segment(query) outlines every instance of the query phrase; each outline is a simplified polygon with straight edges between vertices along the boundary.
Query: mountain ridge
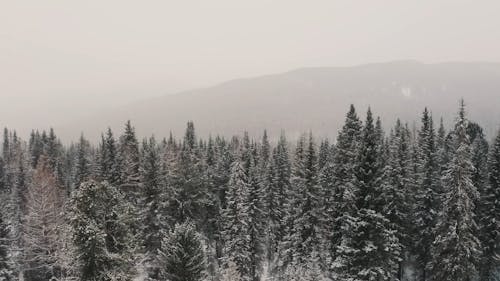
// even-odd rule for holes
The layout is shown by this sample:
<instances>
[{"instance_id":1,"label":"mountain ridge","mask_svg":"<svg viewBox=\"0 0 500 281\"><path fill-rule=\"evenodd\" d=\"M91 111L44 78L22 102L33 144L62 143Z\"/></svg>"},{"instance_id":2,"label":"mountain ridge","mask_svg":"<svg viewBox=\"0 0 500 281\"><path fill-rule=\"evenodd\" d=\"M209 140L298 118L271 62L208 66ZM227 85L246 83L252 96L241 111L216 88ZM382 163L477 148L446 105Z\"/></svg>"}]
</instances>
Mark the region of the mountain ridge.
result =
<instances>
[{"instance_id":1,"label":"mountain ridge","mask_svg":"<svg viewBox=\"0 0 500 281\"><path fill-rule=\"evenodd\" d=\"M486 127L487 132L492 132L498 128L500 117L500 62L448 62L429 64L406 60L341 67L304 67L281 73L229 80L212 86L185 91L178 93L147 99L62 126L55 126L64 139L74 139L82 132L92 140L96 140L108 125L115 131L121 131L124 122L130 118L141 136L155 135L159 137L167 136L171 130L177 136L182 135L185 123L190 120L194 121L198 133L203 136L219 134L229 136L247 131L253 135L260 135L265 128L275 138L284 129L291 138L310 130L320 137L334 137L342 124L350 103L355 105L362 120L369 105L376 115L380 115L386 129L393 125L397 117L411 124L419 119L420 113L426 106L438 117L456 113L459 98L464 98L470 109L471 118ZM445 120L448 125L453 120Z\"/></svg>"}]
</instances>

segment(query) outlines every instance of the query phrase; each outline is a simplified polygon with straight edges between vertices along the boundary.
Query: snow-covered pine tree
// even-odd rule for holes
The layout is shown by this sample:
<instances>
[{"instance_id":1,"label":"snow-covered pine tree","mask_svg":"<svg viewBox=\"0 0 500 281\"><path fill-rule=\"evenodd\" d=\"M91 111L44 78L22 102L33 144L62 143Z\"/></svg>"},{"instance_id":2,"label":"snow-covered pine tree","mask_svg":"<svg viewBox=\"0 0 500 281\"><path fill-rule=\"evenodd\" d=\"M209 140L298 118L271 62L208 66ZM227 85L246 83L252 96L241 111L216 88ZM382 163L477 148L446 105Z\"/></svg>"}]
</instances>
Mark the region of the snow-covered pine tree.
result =
<instances>
[{"instance_id":1,"label":"snow-covered pine tree","mask_svg":"<svg viewBox=\"0 0 500 281\"><path fill-rule=\"evenodd\" d=\"M141 179L139 170L140 164L140 160L139 145L136 137L135 130L130 121L126 121L124 133L120 136L119 143L119 154L118 159L120 167L120 183L119 188L123 191L126 198L132 203L137 204L139 200L140 188L141 184L140 181Z\"/></svg>"},{"instance_id":2,"label":"snow-covered pine tree","mask_svg":"<svg viewBox=\"0 0 500 281\"><path fill-rule=\"evenodd\" d=\"M58 184L48 160L43 154L39 160L34 174L32 183L29 185L26 200L26 213L23 219L23 233L22 237L24 250L23 263L24 280L49 280L52 278L59 278L62 272L61 263L58 259L58 252L63 244L61 233L61 229L64 225L63 208L63 196L64 194Z\"/></svg>"},{"instance_id":3,"label":"snow-covered pine tree","mask_svg":"<svg viewBox=\"0 0 500 281\"><path fill-rule=\"evenodd\" d=\"M322 219L321 192L320 186L317 183L317 157L316 146L311 132L306 140L305 134L300 137L296 148L292 170L291 187L287 205L291 208L287 212L287 217L284 219L287 224L287 233L284 239L285 250L288 251L288 258L292 264L296 265L304 263L318 254L321 245L321 232L319 228L319 224Z\"/></svg>"},{"instance_id":4,"label":"snow-covered pine tree","mask_svg":"<svg viewBox=\"0 0 500 281\"><path fill-rule=\"evenodd\" d=\"M290 167L286 137L282 134L278 142L277 146L271 150L266 168L262 167L264 173L262 187L264 191L263 192L264 217L267 222L265 231L266 241L267 261L272 262L276 253L278 244L282 237L283 233L282 224L283 214L283 210L285 202L285 190L289 188L290 172Z\"/></svg>"},{"instance_id":5,"label":"snow-covered pine tree","mask_svg":"<svg viewBox=\"0 0 500 281\"><path fill-rule=\"evenodd\" d=\"M354 172L353 185L359 190L356 201L358 210L354 217L349 217L343 233L341 244L338 248L338 255L336 260L337 276L341 280L391 280L396 276L400 257L401 245L390 222L382 213L384 206L384 200L381 187L382 183L381 150L380 136L375 127L371 111L369 108L365 124L363 129Z\"/></svg>"},{"instance_id":6,"label":"snow-covered pine tree","mask_svg":"<svg viewBox=\"0 0 500 281\"><path fill-rule=\"evenodd\" d=\"M352 220L356 213L356 188L352 183L352 179L356 162L356 157L360 139L362 127L362 123L359 119L353 105L352 104L346 116L345 123L338 135L333 158L331 164L325 167L320 178L320 182L325 193L326 202L325 236L325 244L324 248L327 253L327 257L326 261L329 271L334 272L341 270L344 262L342 260L343 248L340 248L343 235L347 235L348 226Z\"/></svg>"},{"instance_id":7,"label":"snow-covered pine tree","mask_svg":"<svg viewBox=\"0 0 500 281\"><path fill-rule=\"evenodd\" d=\"M442 178L445 193L443 199L443 210L440 215L436 230L436 237L432 245L431 252L432 259L428 267L430 280L441 281L468 281L477 279L479 261L481 253L481 246L477 234L477 226L474 214L474 203L479 195L477 190L472 181L473 168L469 137L467 133L467 121L463 99L460 104L459 115L452 133L452 142L454 153L446 171Z\"/></svg>"},{"instance_id":8,"label":"snow-covered pine tree","mask_svg":"<svg viewBox=\"0 0 500 281\"><path fill-rule=\"evenodd\" d=\"M82 184L73 194L70 205L72 207L70 221L72 228L72 235L79 266L80 280L84 281L105 280L117 280L124 281L131 280L134 272L133 251L135 247L135 240L131 233L131 228L133 221L131 207L119 190L105 182L100 183L93 181L89 181Z\"/></svg>"},{"instance_id":9,"label":"snow-covered pine tree","mask_svg":"<svg viewBox=\"0 0 500 281\"><path fill-rule=\"evenodd\" d=\"M488 153L489 145L484 136L483 128L477 123L469 122L468 129L467 129L470 140L471 146L472 164L475 168L472 176L472 180L474 185L477 189L480 195L482 194L487 185L488 171L487 162L488 164ZM483 211L482 205L475 201L476 208L475 213L480 218ZM476 199L480 200L480 197Z\"/></svg>"},{"instance_id":10,"label":"snow-covered pine tree","mask_svg":"<svg viewBox=\"0 0 500 281\"><path fill-rule=\"evenodd\" d=\"M331 159L331 152L332 152L330 144L328 139L325 139L321 141L321 142L318 155L318 171L321 171L325 165L327 165Z\"/></svg>"},{"instance_id":11,"label":"snow-covered pine tree","mask_svg":"<svg viewBox=\"0 0 500 281\"><path fill-rule=\"evenodd\" d=\"M224 241L224 267L227 268L231 262L235 263L242 280L248 281L252 280L250 264L251 246L249 239L249 231L251 220L248 213L248 207L249 189L247 176L242 164L241 159L237 159L232 163L230 178L226 195L226 207L223 211L223 225L224 229L223 233Z\"/></svg>"},{"instance_id":12,"label":"snow-covered pine tree","mask_svg":"<svg viewBox=\"0 0 500 281\"><path fill-rule=\"evenodd\" d=\"M6 212L3 210L7 210L4 207L0 212L0 281L9 281L14 280L13 275L12 268L12 262L10 259L10 250L11 240L8 227L5 216ZM0 198L4 199L4 197L0 197Z\"/></svg>"},{"instance_id":13,"label":"snow-covered pine tree","mask_svg":"<svg viewBox=\"0 0 500 281\"><path fill-rule=\"evenodd\" d=\"M11 251L12 254L13 268L14 275L18 275L22 269L22 256L23 252L22 243L22 221L23 217L26 213L27 190L30 183L31 173L31 169L26 151L26 146L23 141L18 138L16 132L9 132L6 128L5 132L3 148L8 150L3 152L4 159L6 159L4 167L4 186L7 193L5 197L5 205L2 206L6 212L7 217L12 239L11 248L16 250Z\"/></svg>"},{"instance_id":14,"label":"snow-covered pine tree","mask_svg":"<svg viewBox=\"0 0 500 281\"><path fill-rule=\"evenodd\" d=\"M117 146L116 141L110 128L108 128L106 134L101 136L101 142L99 150L100 154L98 158L99 160L98 167L98 177L102 180L106 180L112 185L116 185L119 183L121 174L119 165L118 160L118 150Z\"/></svg>"},{"instance_id":15,"label":"snow-covered pine tree","mask_svg":"<svg viewBox=\"0 0 500 281\"><path fill-rule=\"evenodd\" d=\"M250 276L252 281L258 281L261 273L261 268L264 250L263 248L264 244L264 234L265 227L263 207L263 202L264 196L261 184L261 176L260 172L261 170L254 157L252 156L250 169L247 176L248 184L248 196L246 202L242 202L248 207L246 207L249 219L248 236L250 247Z\"/></svg>"},{"instance_id":16,"label":"snow-covered pine tree","mask_svg":"<svg viewBox=\"0 0 500 281\"><path fill-rule=\"evenodd\" d=\"M42 141L40 133L38 130L33 130L30 135L29 146L29 151L31 156L31 160L32 168L36 168L37 164L38 164L38 160L43 153L44 147L43 141Z\"/></svg>"},{"instance_id":17,"label":"snow-covered pine tree","mask_svg":"<svg viewBox=\"0 0 500 281\"><path fill-rule=\"evenodd\" d=\"M482 211L479 217L481 226L480 235L483 252L481 259L480 270L480 281L494 281L498 280L498 271L500 264L500 247L498 241L500 241L500 130L491 146L488 159L488 173L487 182L481 194L480 202Z\"/></svg>"},{"instance_id":18,"label":"snow-covered pine tree","mask_svg":"<svg viewBox=\"0 0 500 281\"><path fill-rule=\"evenodd\" d=\"M48 158L48 162L55 175L57 180L58 180L59 184L63 183L62 159L63 151L63 147L60 141L57 137L53 128L50 128L49 133L44 144L45 144L44 153Z\"/></svg>"},{"instance_id":19,"label":"snow-covered pine tree","mask_svg":"<svg viewBox=\"0 0 500 281\"><path fill-rule=\"evenodd\" d=\"M285 236L287 227L285 218L290 217L286 212L293 210L293 205L289 205L290 202L286 199L291 187L291 166L287 140L285 135L282 131L278 142L272 153L272 160L270 166L270 181L269 190L266 194L268 226L268 236L269 242L268 247L268 258L271 263L269 270L272 274L276 274L281 269L278 259L280 258L281 250L280 246Z\"/></svg>"},{"instance_id":20,"label":"snow-covered pine tree","mask_svg":"<svg viewBox=\"0 0 500 281\"><path fill-rule=\"evenodd\" d=\"M141 215L143 223L142 236L148 262L153 261L157 254L161 244L162 235L167 231L167 224L168 220L166 219L167 213L166 198L167 194L166 190L165 173L160 148L153 136L150 139L143 142L142 151L142 158L140 170L141 172L141 179L143 186L143 193L141 197L143 198ZM150 274L151 277L157 277L156 269L152 268Z\"/></svg>"},{"instance_id":21,"label":"snow-covered pine tree","mask_svg":"<svg viewBox=\"0 0 500 281\"><path fill-rule=\"evenodd\" d=\"M173 168L168 174L168 184L173 187L173 196L170 201L169 208L171 215L175 222L180 223L189 219L199 224L205 216L204 211L209 203L207 199L208 197L208 186L206 183L207 179L206 166L197 143L193 122L188 123L181 149L176 156L176 160L171 167Z\"/></svg>"},{"instance_id":22,"label":"snow-covered pine tree","mask_svg":"<svg viewBox=\"0 0 500 281\"><path fill-rule=\"evenodd\" d=\"M203 151L203 160L205 164L206 183L208 194L206 207L207 208L203 219L205 223L201 224L199 230L206 236L207 250L207 270L208 274L213 276L217 274L221 247L221 239L220 234L222 230L221 227L221 211L220 190L224 188L218 185L219 176L218 173L218 147L215 139L209 136L206 147Z\"/></svg>"},{"instance_id":23,"label":"snow-covered pine tree","mask_svg":"<svg viewBox=\"0 0 500 281\"><path fill-rule=\"evenodd\" d=\"M437 215L440 211L440 193L439 189L440 183L440 170L437 155L436 136L434 131L432 118L426 107L421 118L422 125L418 133L416 159L415 159L417 182L415 198L415 203L413 207L414 212L415 232L414 238L415 240L415 246L414 250L418 257L418 261L423 280L427 280L428 275L425 269L431 258L430 253L431 245L435 238L434 228L436 224Z\"/></svg>"},{"instance_id":24,"label":"snow-covered pine tree","mask_svg":"<svg viewBox=\"0 0 500 281\"><path fill-rule=\"evenodd\" d=\"M91 151L90 143L85 138L82 134L78 143L77 148L76 161L74 179L74 188L78 188L80 184L90 179L92 175L92 167Z\"/></svg>"},{"instance_id":25,"label":"snow-covered pine tree","mask_svg":"<svg viewBox=\"0 0 500 281\"><path fill-rule=\"evenodd\" d=\"M216 194L217 210L218 215L214 218L217 230L213 237L215 245L215 258L217 259L217 263L220 267L220 261L222 257L224 238L222 234L223 232L223 218L222 213L226 206L226 195L228 188L228 184L231 172L231 166L234 156L229 147L227 142L223 138L219 136L215 138L215 163L212 169L212 182L214 190Z\"/></svg>"},{"instance_id":26,"label":"snow-covered pine tree","mask_svg":"<svg viewBox=\"0 0 500 281\"><path fill-rule=\"evenodd\" d=\"M391 229L395 230L403 251L408 251L412 240L410 237L411 232L410 225L410 221L412 202L412 191L410 183L411 168L410 163L411 159L410 146L410 133L404 125L398 119L389 139L389 151L387 161L385 165L382 183L381 196L383 200L382 214L390 221ZM401 279L403 272L403 266L400 262L397 278Z\"/></svg>"},{"instance_id":27,"label":"snow-covered pine tree","mask_svg":"<svg viewBox=\"0 0 500 281\"><path fill-rule=\"evenodd\" d=\"M160 272L161 280L178 281L199 281L204 280L206 265L204 249L200 235L197 233L193 224L188 222L180 224L176 224L173 230L162 240L158 258L158 263L160 267Z\"/></svg>"},{"instance_id":28,"label":"snow-covered pine tree","mask_svg":"<svg viewBox=\"0 0 500 281\"><path fill-rule=\"evenodd\" d=\"M209 239L213 241L218 231L218 223L220 216L219 209L220 211L220 203L219 199L218 188L215 184L216 178L216 171L217 155L216 151L215 142L213 138L210 135L203 156L206 167L206 183L208 192L207 205L207 210L205 216L206 223L203 227L203 231Z\"/></svg>"},{"instance_id":29,"label":"snow-covered pine tree","mask_svg":"<svg viewBox=\"0 0 500 281\"><path fill-rule=\"evenodd\" d=\"M448 167L448 163L450 162L451 155L453 152L451 146L451 141L452 143L451 136L453 134L447 132L444 126L443 118L440 118L440 124L438 130L436 142L438 158L440 169L441 175L446 171ZM441 193L443 193L442 186L441 187Z\"/></svg>"}]
</instances>

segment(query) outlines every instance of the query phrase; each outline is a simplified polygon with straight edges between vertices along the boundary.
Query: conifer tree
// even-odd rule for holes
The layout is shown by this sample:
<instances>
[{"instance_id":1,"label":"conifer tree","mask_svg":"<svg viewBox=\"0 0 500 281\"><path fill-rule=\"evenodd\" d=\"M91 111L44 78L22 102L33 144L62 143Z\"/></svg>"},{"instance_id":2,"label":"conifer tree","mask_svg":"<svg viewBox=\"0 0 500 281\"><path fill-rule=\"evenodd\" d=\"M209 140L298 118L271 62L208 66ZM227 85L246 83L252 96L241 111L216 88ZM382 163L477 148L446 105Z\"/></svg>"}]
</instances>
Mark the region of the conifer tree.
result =
<instances>
[{"instance_id":1,"label":"conifer tree","mask_svg":"<svg viewBox=\"0 0 500 281\"><path fill-rule=\"evenodd\" d=\"M262 257L264 249L263 248L263 235L265 227L263 208L263 202L264 194L262 193L260 171L258 164L257 164L253 158L248 173L248 197L243 202L246 206L249 218L248 233L248 237L250 245L250 272L251 280L256 281L260 280L261 266Z\"/></svg>"},{"instance_id":2,"label":"conifer tree","mask_svg":"<svg viewBox=\"0 0 500 281\"><path fill-rule=\"evenodd\" d=\"M268 261L275 264L277 256L274 255L279 251L279 246L283 241L286 228L285 219L287 216L286 212L294 207L292 206L287 206L287 193L290 189L291 171L291 165L289 156L288 145L285 135L282 133L276 146L273 150L271 163L269 165L269 181L268 190L265 195L266 195L265 201L267 214L266 215L268 222L267 234L268 238ZM274 267L269 269L273 271Z\"/></svg>"},{"instance_id":3,"label":"conifer tree","mask_svg":"<svg viewBox=\"0 0 500 281\"><path fill-rule=\"evenodd\" d=\"M89 142L85 139L83 135L81 135L77 148L76 162L74 180L75 188L78 188L81 183L88 181L91 177L92 170L91 163L92 162L91 155L90 146Z\"/></svg>"},{"instance_id":4,"label":"conifer tree","mask_svg":"<svg viewBox=\"0 0 500 281\"><path fill-rule=\"evenodd\" d=\"M325 139L321 142L318 155L318 171L321 171L327 164L331 159L330 160L331 154L331 148L328 139Z\"/></svg>"},{"instance_id":5,"label":"conifer tree","mask_svg":"<svg viewBox=\"0 0 500 281\"><path fill-rule=\"evenodd\" d=\"M434 240L434 229L439 211L440 201L440 192L439 188L440 182L440 172L437 151L436 138L433 126L432 118L426 108L423 113L421 129L420 129L417 142L417 149L416 162L417 187L415 197L416 202L414 206L415 218L415 227L416 235L414 236L416 240L415 246L415 250L418 256L418 260L423 279L426 280L427 276L425 268L431 259L430 252L431 245Z\"/></svg>"},{"instance_id":6,"label":"conifer tree","mask_svg":"<svg viewBox=\"0 0 500 281\"><path fill-rule=\"evenodd\" d=\"M121 174L119 165L118 160L118 150L117 146L116 141L110 128L108 128L106 134L101 137L98 174L100 179L108 181L110 184L115 185L119 184Z\"/></svg>"},{"instance_id":7,"label":"conifer tree","mask_svg":"<svg viewBox=\"0 0 500 281\"><path fill-rule=\"evenodd\" d=\"M228 184L231 172L231 165L234 159L234 155L230 150L226 141L220 137L215 138L215 145L216 157L215 164L213 168L212 183L216 193L217 211L217 215L215 223L217 227L217 232L214 236L215 244L216 258L220 259L222 256L222 249L224 240L222 236L223 228L223 218L222 213L226 206L226 195L228 188Z\"/></svg>"},{"instance_id":8,"label":"conifer tree","mask_svg":"<svg viewBox=\"0 0 500 281\"><path fill-rule=\"evenodd\" d=\"M398 118L394 129L389 140L389 152L386 165L385 165L381 192L381 196L383 201L382 214L390 221L390 228L396 231L396 236L406 252L411 245L412 239L409 237L411 232L409 219L411 215L412 191L410 183L411 167L410 162L411 158L409 138L410 134L406 127L402 125ZM400 262L397 278L401 280L403 267Z\"/></svg>"},{"instance_id":9,"label":"conifer tree","mask_svg":"<svg viewBox=\"0 0 500 281\"><path fill-rule=\"evenodd\" d=\"M176 156L176 160L174 164L173 169L169 174L168 184L173 187L173 197L170 202L169 207L170 212L174 220L179 223L190 219L197 223L201 221L201 218L205 218L203 211L209 203L208 196L208 191L206 165L198 147L193 123L189 121L187 127L181 149Z\"/></svg>"},{"instance_id":10,"label":"conifer tree","mask_svg":"<svg viewBox=\"0 0 500 281\"><path fill-rule=\"evenodd\" d=\"M470 140L471 146L472 164L475 168L472 176L472 180L474 185L477 189L480 194L482 194L487 184L488 164L488 152L489 146L486 140L483 132L483 128L476 123L470 122L467 130ZM478 216L481 216L483 209L479 202L475 202L476 204L476 209L475 211Z\"/></svg>"},{"instance_id":11,"label":"conifer tree","mask_svg":"<svg viewBox=\"0 0 500 281\"><path fill-rule=\"evenodd\" d=\"M480 242L477 237L477 226L474 214L474 203L478 196L478 192L472 181L472 174L474 170L471 160L471 151L469 137L467 133L467 120L465 114L465 107L462 99L457 121L452 136L454 154L442 179L445 192L443 200L443 210L440 215L436 230L436 236L431 249L432 260L428 267L430 271L430 279L438 281L466 281L473 280L477 277L479 260L481 252Z\"/></svg>"},{"instance_id":12,"label":"conifer tree","mask_svg":"<svg viewBox=\"0 0 500 281\"><path fill-rule=\"evenodd\" d=\"M132 254L135 247L135 241L130 232L133 221L131 207L117 189L106 182L100 183L90 181L82 184L79 189L74 192L71 202L72 209L70 222L72 227L73 239L80 269L80 279L84 281L105 280L120 280L124 281L133 279L133 258Z\"/></svg>"},{"instance_id":13,"label":"conifer tree","mask_svg":"<svg viewBox=\"0 0 500 281\"><path fill-rule=\"evenodd\" d=\"M480 271L480 281L491 281L498 280L497 270L500 265L500 250L498 242L500 239L500 131L491 146L488 161L488 172L487 183L480 196L480 203L482 206L482 211L479 216L480 220L480 236L483 253L481 258Z\"/></svg>"},{"instance_id":14,"label":"conifer tree","mask_svg":"<svg viewBox=\"0 0 500 281\"><path fill-rule=\"evenodd\" d=\"M120 178L120 189L125 192L126 198L131 202L137 204L140 192L140 174L139 170L140 164L139 145L135 134L135 130L132 126L130 121L127 121L124 133L120 136L119 145L119 152Z\"/></svg>"},{"instance_id":15,"label":"conifer tree","mask_svg":"<svg viewBox=\"0 0 500 281\"><path fill-rule=\"evenodd\" d=\"M10 237L7 223L6 223L4 207L0 213L0 281L9 281L14 280L13 276L11 260L10 259Z\"/></svg>"},{"instance_id":16,"label":"conifer tree","mask_svg":"<svg viewBox=\"0 0 500 281\"><path fill-rule=\"evenodd\" d=\"M389 221L382 213L384 206L384 199L381 195L382 164L380 158L380 136L373 123L372 112L368 110L367 117L361 138L357 158L357 162L354 172L353 184L359 191L357 195L357 211L355 216L350 218L338 250L337 267L339 277L348 280L392 280L396 274L400 257L401 246Z\"/></svg>"},{"instance_id":17,"label":"conifer tree","mask_svg":"<svg viewBox=\"0 0 500 281\"><path fill-rule=\"evenodd\" d=\"M203 249L202 240L199 235L195 230L194 225L185 221L183 224L177 224L173 230L162 240L159 258L160 274L163 279L161 280L178 281L200 281L204 279L206 267L205 254Z\"/></svg>"},{"instance_id":18,"label":"conifer tree","mask_svg":"<svg viewBox=\"0 0 500 281\"><path fill-rule=\"evenodd\" d=\"M60 141L57 137L53 128L50 128L49 133L46 139L45 144L45 148L44 153L48 158L48 162L56 177L60 184L62 181L62 154L63 150L62 145Z\"/></svg>"},{"instance_id":19,"label":"conifer tree","mask_svg":"<svg viewBox=\"0 0 500 281\"><path fill-rule=\"evenodd\" d=\"M146 252L147 258L152 261L160 248L162 235L167 232L167 219L166 192L165 173L162 161L160 149L154 137L150 137L149 141L145 140L143 144L142 151L143 157L141 163L141 179L143 186L143 196L144 200L142 203L142 219L144 226L142 231L143 242ZM152 269L151 275L156 278L156 269Z\"/></svg>"},{"instance_id":20,"label":"conifer tree","mask_svg":"<svg viewBox=\"0 0 500 281\"><path fill-rule=\"evenodd\" d=\"M40 157L43 153L43 145L44 145L42 141L41 136L38 130L34 131L32 131L30 135L29 148L31 159L32 168L36 168L38 161Z\"/></svg>"},{"instance_id":21,"label":"conifer tree","mask_svg":"<svg viewBox=\"0 0 500 281\"><path fill-rule=\"evenodd\" d=\"M339 270L338 266L343 266L342 256L343 249L340 247L343 236L349 234L344 232L348 230L353 217L355 217L357 209L355 204L357 191L352 182L352 177L356 163L356 156L361 134L362 124L358 117L353 105L351 105L346 117L345 123L338 135L335 150L331 164L325 167L320 178L320 182L325 192L326 203L325 215L326 213L325 228L325 237L326 245L324 246L328 254L327 261L330 271L335 271ZM338 256L340 260L336 260Z\"/></svg>"},{"instance_id":22,"label":"conifer tree","mask_svg":"<svg viewBox=\"0 0 500 281\"><path fill-rule=\"evenodd\" d=\"M240 159L238 159L233 162L231 169L231 174L228 186L228 190L226 196L226 207L223 211L224 227L223 233L225 242L224 250L225 256L223 265L227 268L231 262L235 264L239 273L244 281L252 281L250 263L251 250L252 251L249 239L250 218L248 212L248 207L249 189L247 176Z\"/></svg>"},{"instance_id":23,"label":"conifer tree","mask_svg":"<svg viewBox=\"0 0 500 281\"><path fill-rule=\"evenodd\" d=\"M287 215L289 217L284 219L287 224L287 233L284 241L286 250L289 252L288 257L293 264L302 264L320 251L321 232L319 228L319 223L322 219L321 208L320 188L317 182L317 159L316 148L311 132L307 140L305 135L301 136L297 144L292 171L291 186L291 192L288 204L292 210L288 210Z\"/></svg>"}]
</instances>

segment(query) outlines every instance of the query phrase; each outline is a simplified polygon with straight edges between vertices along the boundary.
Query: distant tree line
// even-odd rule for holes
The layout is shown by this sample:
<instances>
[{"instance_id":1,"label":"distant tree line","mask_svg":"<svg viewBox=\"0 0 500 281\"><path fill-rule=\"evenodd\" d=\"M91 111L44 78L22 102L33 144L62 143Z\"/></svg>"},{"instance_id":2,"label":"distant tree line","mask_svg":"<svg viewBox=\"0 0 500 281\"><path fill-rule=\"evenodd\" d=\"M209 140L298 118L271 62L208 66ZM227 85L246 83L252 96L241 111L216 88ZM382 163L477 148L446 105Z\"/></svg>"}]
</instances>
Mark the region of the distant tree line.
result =
<instances>
[{"instance_id":1,"label":"distant tree line","mask_svg":"<svg viewBox=\"0 0 500 281\"><path fill-rule=\"evenodd\" d=\"M252 139L247 133L227 139L219 136L202 139L197 137L192 122L188 122L185 134L180 140L171 135L162 141L152 137L139 141L130 122L126 123L123 133L116 138L109 128L95 147L81 135L79 142L64 146L53 131L33 131L27 142L18 137L15 131L5 129L0 165L0 280L23 280L32 281L55 280L109 281L114 280L226 281L291 280L311 281L328 280L372 281L406 280L425 281L499 281L500 251L500 134L489 144L479 124L468 121L463 100L453 127L446 130L442 121L437 124L429 111L424 108L420 124L413 130L398 119L389 133L384 132L381 121L368 109L363 122L352 105L336 140L318 140L310 133L302 135L291 144L283 132L276 142L271 142L265 130L261 140Z\"/></svg>"}]
</instances>

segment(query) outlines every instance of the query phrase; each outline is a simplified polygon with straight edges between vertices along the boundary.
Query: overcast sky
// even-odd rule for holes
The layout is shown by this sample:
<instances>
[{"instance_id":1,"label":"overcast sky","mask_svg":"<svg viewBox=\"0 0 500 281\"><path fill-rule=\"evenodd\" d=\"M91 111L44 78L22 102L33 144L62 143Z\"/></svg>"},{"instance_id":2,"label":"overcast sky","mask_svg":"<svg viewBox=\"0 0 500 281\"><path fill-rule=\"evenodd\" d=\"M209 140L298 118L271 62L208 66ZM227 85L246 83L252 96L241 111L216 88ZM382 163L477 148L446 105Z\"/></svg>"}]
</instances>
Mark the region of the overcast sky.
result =
<instances>
[{"instance_id":1,"label":"overcast sky","mask_svg":"<svg viewBox=\"0 0 500 281\"><path fill-rule=\"evenodd\" d=\"M0 1L0 124L18 128L50 126L63 116L68 119L78 118L97 109L121 105L140 98L166 94L188 89L207 86L230 79L285 71L306 66L338 66L406 59L412 59L424 62L459 61L500 61L500 1L421 0L361 1L352 0L336 1L251 0L149 1L70 1L64 0L38 1Z\"/></svg>"}]
</instances>

